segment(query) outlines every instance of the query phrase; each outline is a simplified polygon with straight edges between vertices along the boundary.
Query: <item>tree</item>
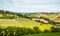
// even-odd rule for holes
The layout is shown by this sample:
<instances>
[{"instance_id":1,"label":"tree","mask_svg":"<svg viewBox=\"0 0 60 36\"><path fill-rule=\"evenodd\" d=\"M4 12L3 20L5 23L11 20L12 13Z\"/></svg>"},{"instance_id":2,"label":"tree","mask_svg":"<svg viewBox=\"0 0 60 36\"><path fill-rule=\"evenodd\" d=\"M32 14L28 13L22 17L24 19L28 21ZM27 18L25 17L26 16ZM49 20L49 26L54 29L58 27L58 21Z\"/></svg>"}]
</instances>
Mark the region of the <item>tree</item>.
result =
<instances>
[{"instance_id":1,"label":"tree","mask_svg":"<svg viewBox=\"0 0 60 36\"><path fill-rule=\"evenodd\" d=\"M34 27L34 31L35 29L36 33L40 33L41 31L40 32L39 27Z\"/></svg>"},{"instance_id":2,"label":"tree","mask_svg":"<svg viewBox=\"0 0 60 36\"><path fill-rule=\"evenodd\" d=\"M34 34L35 32L35 30L28 28L27 27L28 31L28 34Z\"/></svg>"},{"instance_id":3,"label":"tree","mask_svg":"<svg viewBox=\"0 0 60 36\"><path fill-rule=\"evenodd\" d=\"M51 32L60 32L60 28L55 27L57 28L55 28L53 25L51 28Z\"/></svg>"},{"instance_id":4,"label":"tree","mask_svg":"<svg viewBox=\"0 0 60 36\"><path fill-rule=\"evenodd\" d=\"M5 29L5 36L16 36L16 30L17 32L16 27L10 27L12 26L8 27Z\"/></svg>"}]
</instances>

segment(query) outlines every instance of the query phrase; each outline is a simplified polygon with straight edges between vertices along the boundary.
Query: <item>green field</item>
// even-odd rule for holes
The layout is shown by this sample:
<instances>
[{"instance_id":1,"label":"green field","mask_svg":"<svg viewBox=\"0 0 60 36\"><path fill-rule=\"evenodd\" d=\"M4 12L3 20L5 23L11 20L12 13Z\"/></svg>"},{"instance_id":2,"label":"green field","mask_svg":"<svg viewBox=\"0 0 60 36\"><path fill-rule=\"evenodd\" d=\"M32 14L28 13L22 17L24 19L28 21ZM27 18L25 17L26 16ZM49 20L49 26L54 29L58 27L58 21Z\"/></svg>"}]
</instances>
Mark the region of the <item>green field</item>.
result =
<instances>
[{"instance_id":1,"label":"green field","mask_svg":"<svg viewBox=\"0 0 60 36\"><path fill-rule=\"evenodd\" d=\"M36 34L24 35L25 36L60 36L60 32L52 32L50 33L44 33Z\"/></svg>"},{"instance_id":2,"label":"green field","mask_svg":"<svg viewBox=\"0 0 60 36\"><path fill-rule=\"evenodd\" d=\"M21 27L26 26L39 26L41 24L35 21L33 21L29 19L20 17L21 18L13 19L0 19L0 26L19 26L17 27L23 26Z\"/></svg>"}]
</instances>

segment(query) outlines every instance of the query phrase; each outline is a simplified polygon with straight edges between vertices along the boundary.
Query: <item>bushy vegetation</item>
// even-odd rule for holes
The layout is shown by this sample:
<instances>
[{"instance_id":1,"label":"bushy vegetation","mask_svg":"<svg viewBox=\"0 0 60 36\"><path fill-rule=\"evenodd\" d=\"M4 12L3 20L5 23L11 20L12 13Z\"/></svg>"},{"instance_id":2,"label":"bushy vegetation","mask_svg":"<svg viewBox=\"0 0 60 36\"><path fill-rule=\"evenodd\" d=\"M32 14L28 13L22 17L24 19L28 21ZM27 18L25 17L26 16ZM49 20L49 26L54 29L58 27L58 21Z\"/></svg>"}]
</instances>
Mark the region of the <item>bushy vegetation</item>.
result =
<instances>
[{"instance_id":1,"label":"bushy vegetation","mask_svg":"<svg viewBox=\"0 0 60 36\"><path fill-rule=\"evenodd\" d=\"M14 27L11 26L9 27L2 29L4 28L0 28L0 36L20 36L30 34L34 34L36 32L32 29L28 28L24 28Z\"/></svg>"},{"instance_id":2,"label":"bushy vegetation","mask_svg":"<svg viewBox=\"0 0 60 36\"><path fill-rule=\"evenodd\" d=\"M51 32L60 32L60 28L55 27L57 28L55 28L53 25L51 28Z\"/></svg>"},{"instance_id":3,"label":"bushy vegetation","mask_svg":"<svg viewBox=\"0 0 60 36\"><path fill-rule=\"evenodd\" d=\"M9 11L0 10L0 15L1 13L2 17L0 17L0 19L11 19L15 18L15 14L17 13ZM12 15L12 16L11 17L11 15Z\"/></svg>"},{"instance_id":4,"label":"bushy vegetation","mask_svg":"<svg viewBox=\"0 0 60 36\"><path fill-rule=\"evenodd\" d=\"M39 30L39 27L34 27L33 29L29 28L25 28L25 27L22 28L18 27L14 27L10 26L6 28L1 28L0 26L0 36L20 36L33 34L40 33L43 31ZM52 26L51 29L50 33L51 32L60 32L60 28L56 28ZM49 30L44 30L43 34L45 32L49 32Z\"/></svg>"}]
</instances>

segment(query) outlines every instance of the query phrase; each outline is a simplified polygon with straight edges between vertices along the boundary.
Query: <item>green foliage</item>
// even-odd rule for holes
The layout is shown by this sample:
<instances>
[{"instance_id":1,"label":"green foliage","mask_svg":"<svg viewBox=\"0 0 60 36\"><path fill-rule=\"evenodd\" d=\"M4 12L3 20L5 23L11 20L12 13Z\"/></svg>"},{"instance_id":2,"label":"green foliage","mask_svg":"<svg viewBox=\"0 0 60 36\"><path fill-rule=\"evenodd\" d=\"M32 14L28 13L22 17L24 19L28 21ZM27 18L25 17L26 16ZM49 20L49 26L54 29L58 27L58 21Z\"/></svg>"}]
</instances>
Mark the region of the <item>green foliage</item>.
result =
<instances>
[{"instance_id":1,"label":"green foliage","mask_svg":"<svg viewBox=\"0 0 60 36\"><path fill-rule=\"evenodd\" d=\"M9 27L2 29L4 28L0 28L0 36L20 36L33 34L41 33L42 32L42 33L47 32L48 32L50 31L48 30L43 31L45 32L40 31L38 27L34 27L34 29L26 28L22 28L9 26ZM60 28L55 28L53 27L55 26L51 27L51 31L50 32L60 32Z\"/></svg>"},{"instance_id":2,"label":"green foliage","mask_svg":"<svg viewBox=\"0 0 60 36\"><path fill-rule=\"evenodd\" d=\"M4 14L4 10L0 10L0 13L3 14Z\"/></svg>"},{"instance_id":3,"label":"green foliage","mask_svg":"<svg viewBox=\"0 0 60 36\"><path fill-rule=\"evenodd\" d=\"M47 23L55 25L56 23L54 21L50 21Z\"/></svg>"},{"instance_id":4,"label":"green foliage","mask_svg":"<svg viewBox=\"0 0 60 36\"><path fill-rule=\"evenodd\" d=\"M51 32L60 32L60 28L55 27L57 28L55 28L53 25L51 28Z\"/></svg>"},{"instance_id":5,"label":"green foliage","mask_svg":"<svg viewBox=\"0 0 60 36\"><path fill-rule=\"evenodd\" d=\"M28 33L30 34L34 34L36 32L32 29L28 28Z\"/></svg>"},{"instance_id":6,"label":"green foliage","mask_svg":"<svg viewBox=\"0 0 60 36\"><path fill-rule=\"evenodd\" d=\"M45 28L44 32L52 32L50 31L46 29Z\"/></svg>"},{"instance_id":7,"label":"green foliage","mask_svg":"<svg viewBox=\"0 0 60 36\"><path fill-rule=\"evenodd\" d=\"M31 13L27 13L29 14L25 14L24 17L29 19L36 18L37 18L35 14Z\"/></svg>"},{"instance_id":8,"label":"green foliage","mask_svg":"<svg viewBox=\"0 0 60 36\"><path fill-rule=\"evenodd\" d=\"M9 26L11 27L8 27L4 29L0 28L0 36L4 36L2 35L7 36L19 36L31 34L35 33L33 29L27 28L23 28L15 27Z\"/></svg>"},{"instance_id":9,"label":"green foliage","mask_svg":"<svg viewBox=\"0 0 60 36\"><path fill-rule=\"evenodd\" d=\"M17 18L14 16L18 14L17 13L9 11L0 10L0 14L4 15L1 17L0 18L1 19L12 19ZM10 15L7 15L8 14ZM11 15L12 15L12 16L11 17Z\"/></svg>"},{"instance_id":10,"label":"green foliage","mask_svg":"<svg viewBox=\"0 0 60 36\"><path fill-rule=\"evenodd\" d=\"M34 27L34 29L36 33L40 33L41 31L40 32L39 27Z\"/></svg>"}]
</instances>

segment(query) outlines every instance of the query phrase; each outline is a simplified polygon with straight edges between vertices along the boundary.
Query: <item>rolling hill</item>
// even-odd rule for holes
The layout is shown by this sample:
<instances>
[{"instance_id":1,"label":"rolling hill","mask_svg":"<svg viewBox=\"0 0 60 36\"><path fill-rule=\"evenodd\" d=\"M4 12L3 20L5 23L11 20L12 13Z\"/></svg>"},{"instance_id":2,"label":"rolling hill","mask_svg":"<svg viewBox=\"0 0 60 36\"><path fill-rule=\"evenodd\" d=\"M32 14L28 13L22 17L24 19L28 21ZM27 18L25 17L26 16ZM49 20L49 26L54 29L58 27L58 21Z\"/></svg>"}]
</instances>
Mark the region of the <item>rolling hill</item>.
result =
<instances>
[{"instance_id":1,"label":"rolling hill","mask_svg":"<svg viewBox=\"0 0 60 36\"><path fill-rule=\"evenodd\" d=\"M25 18L19 18L17 19L0 19L0 26L17 26L21 27L26 26L37 26L41 24L35 21L30 20Z\"/></svg>"},{"instance_id":2,"label":"rolling hill","mask_svg":"<svg viewBox=\"0 0 60 36\"><path fill-rule=\"evenodd\" d=\"M57 21L54 19L60 16L60 13L17 13L8 11L2 12L4 10L0 10L0 26L7 26L5 27L10 26L17 26L21 27L26 26L39 26L40 24L46 24L50 21L44 20L47 19L51 20L51 18L53 22L53 20ZM38 23L37 21L36 23L36 19L40 20ZM36 18L35 20L31 20L34 18ZM40 17L44 17L41 19L40 18ZM59 18L59 20L60 20L60 19ZM41 23L41 22L42 22L43 23ZM45 23L45 22L46 22L47 23Z\"/></svg>"}]
</instances>

